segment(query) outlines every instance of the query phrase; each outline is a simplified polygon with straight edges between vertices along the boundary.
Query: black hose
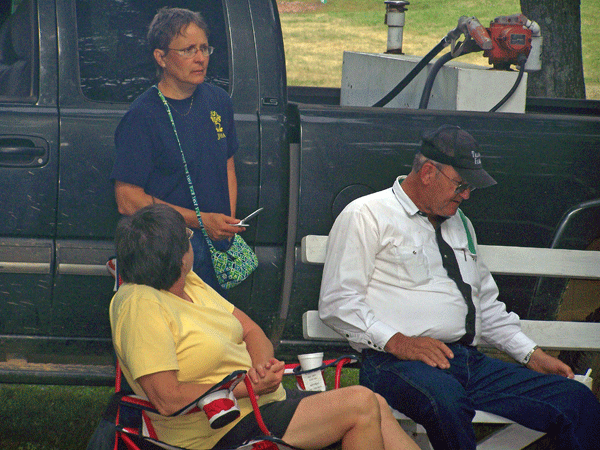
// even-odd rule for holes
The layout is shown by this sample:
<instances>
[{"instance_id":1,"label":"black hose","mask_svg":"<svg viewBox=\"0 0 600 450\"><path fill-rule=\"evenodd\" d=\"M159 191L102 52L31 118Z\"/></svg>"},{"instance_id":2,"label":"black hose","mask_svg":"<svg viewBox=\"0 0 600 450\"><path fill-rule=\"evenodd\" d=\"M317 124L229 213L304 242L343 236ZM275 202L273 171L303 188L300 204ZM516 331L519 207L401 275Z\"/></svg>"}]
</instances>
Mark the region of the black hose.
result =
<instances>
[{"instance_id":1,"label":"black hose","mask_svg":"<svg viewBox=\"0 0 600 450\"><path fill-rule=\"evenodd\" d=\"M489 112L495 112L502 106L507 102L514 93L520 84L525 70L525 64L527 60L527 57L523 55L519 55L518 60L520 64L519 72L516 80L512 87L502 100L499 101Z\"/></svg>"},{"instance_id":2,"label":"black hose","mask_svg":"<svg viewBox=\"0 0 600 450\"><path fill-rule=\"evenodd\" d=\"M452 52L449 52L444 55L438 59L432 67L425 83L419 106L419 109L427 109L428 104L433 84L437 75L437 74L444 64L453 59Z\"/></svg>"},{"instance_id":3,"label":"black hose","mask_svg":"<svg viewBox=\"0 0 600 450\"><path fill-rule=\"evenodd\" d=\"M424 56L414 68L387 94L380 100L373 105L373 107L382 107L386 105L400 93L416 76L437 54L447 46L449 42L447 37L444 37L428 54Z\"/></svg>"},{"instance_id":4,"label":"black hose","mask_svg":"<svg viewBox=\"0 0 600 450\"><path fill-rule=\"evenodd\" d=\"M481 47L477 44L475 40L469 38L460 44L460 46L452 50L438 59L433 65L425 83L424 89L422 95L419 106L419 109L426 109L428 105L429 99L434 81L441 67L449 61L459 56L465 55L470 53L482 51Z\"/></svg>"}]
</instances>

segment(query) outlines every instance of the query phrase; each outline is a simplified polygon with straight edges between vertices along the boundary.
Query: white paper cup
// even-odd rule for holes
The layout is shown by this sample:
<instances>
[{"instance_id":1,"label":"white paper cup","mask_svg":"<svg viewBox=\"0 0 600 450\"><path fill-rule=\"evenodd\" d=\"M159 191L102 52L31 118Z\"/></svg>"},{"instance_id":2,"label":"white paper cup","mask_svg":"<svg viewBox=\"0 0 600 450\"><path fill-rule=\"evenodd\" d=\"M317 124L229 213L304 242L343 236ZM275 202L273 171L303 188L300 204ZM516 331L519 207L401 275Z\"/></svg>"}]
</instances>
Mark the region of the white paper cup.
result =
<instances>
[{"instance_id":1,"label":"white paper cup","mask_svg":"<svg viewBox=\"0 0 600 450\"><path fill-rule=\"evenodd\" d=\"M323 358L324 356L323 352L314 353L298 355L298 359L301 367L303 371L305 371L317 368L321 366L323 362Z\"/></svg>"},{"instance_id":2,"label":"white paper cup","mask_svg":"<svg viewBox=\"0 0 600 450\"><path fill-rule=\"evenodd\" d=\"M591 390L592 389L593 379L594 378L589 377L585 378L587 377L584 375L575 375L574 378L577 381L582 383L586 386Z\"/></svg>"},{"instance_id":3,"label":"white paper cup","mask_svg":"<svg viewBox=\"0 0 600 450\"><path fill-rule=\"evenodd\" d=\"M198 404L203 410L207 416L211 428L216 429L220 428L228 424L240 416L240 410L235 397L231 391L227 390L218 390L206 396L199 401Z\"/></svg>"}]
</instances>

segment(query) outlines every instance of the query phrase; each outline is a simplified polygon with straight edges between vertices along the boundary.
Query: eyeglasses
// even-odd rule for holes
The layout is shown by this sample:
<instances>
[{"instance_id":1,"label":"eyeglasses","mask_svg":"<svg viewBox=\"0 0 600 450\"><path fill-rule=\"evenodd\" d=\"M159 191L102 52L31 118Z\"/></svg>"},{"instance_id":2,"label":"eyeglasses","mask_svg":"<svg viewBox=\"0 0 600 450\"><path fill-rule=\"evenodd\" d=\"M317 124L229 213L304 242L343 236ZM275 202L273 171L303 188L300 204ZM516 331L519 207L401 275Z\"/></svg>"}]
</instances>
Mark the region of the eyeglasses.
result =
<instances>
[{"instance_id":1,"label":"eyeglasses","mask_svg":"<svg viewBox=\"0 0 600 450\"><path fill-rule=\"evenodd\" d=\"M477 189L468 183L464 182L460 182L451 178L444 173L440 168L434 165L435 168L445 177L457 185L455 189L455 194L459 194L469 189L471 193L473 191Z\"/></svg>"},{"instance_id":2,"label":"eyeglasses","mask_svg":"<svg viewBox=\"0 0 600 450\"><path fill-rule=\"evenodd\" d=\"M211 55L214 51L214 47L206 45L200 46L192 46L182 49L178 49L168 48L168 49L176 52L185 59L190 59L194 57L199 52L205 57Z\"/></svg>"},{"instance_id":3,"label":"eyeglasses","mask_svg":"<svg viewBox=\"0 0 600 450\"><path fill-rule=\"evenodd\" d=\"M193 230L190 230L192 229L186 227L186 233L188 240L191 240L194 234Z\"/></svg>"}]
</instances>

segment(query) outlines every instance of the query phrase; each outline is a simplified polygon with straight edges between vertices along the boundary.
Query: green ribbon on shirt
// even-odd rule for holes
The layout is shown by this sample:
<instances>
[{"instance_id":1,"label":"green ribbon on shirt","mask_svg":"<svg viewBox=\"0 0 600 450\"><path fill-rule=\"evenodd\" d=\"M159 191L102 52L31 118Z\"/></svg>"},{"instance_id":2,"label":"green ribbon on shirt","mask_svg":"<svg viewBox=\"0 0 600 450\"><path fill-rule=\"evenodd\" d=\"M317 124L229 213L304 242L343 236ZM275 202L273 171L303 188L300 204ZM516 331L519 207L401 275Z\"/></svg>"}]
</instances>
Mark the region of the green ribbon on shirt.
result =
<instances>
[{"instance_id":1,"label":"green ribbon on shirt","mask_svg":"<svg viewBox=\"0 0 600 450\"><path fill-rule=\"evenodd\" d=\"M476 251L472 237L468 226L467 219L463 212L459 209L458 208L458 212L461 219L463 223L466 233L468 242L468 246L469 250L472 254L476 254Z\"/></svg>"}]
</instances>

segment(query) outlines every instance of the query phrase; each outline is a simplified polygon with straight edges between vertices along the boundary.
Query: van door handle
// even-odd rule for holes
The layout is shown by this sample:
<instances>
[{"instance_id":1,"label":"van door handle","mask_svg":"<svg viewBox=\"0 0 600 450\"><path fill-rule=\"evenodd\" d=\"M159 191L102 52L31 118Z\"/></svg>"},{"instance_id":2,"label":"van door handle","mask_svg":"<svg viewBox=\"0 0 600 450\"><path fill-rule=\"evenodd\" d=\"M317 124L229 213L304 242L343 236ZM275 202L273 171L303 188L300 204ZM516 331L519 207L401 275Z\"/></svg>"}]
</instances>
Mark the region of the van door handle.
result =
<instances>
[{"instance_id":1,"label":"van door handle","mask_svg":"<svg viewBox=\"0 0 600 450\"><path fill-rule=\"evenodd\" d=\"M0 166L5 167L38 167L44 165L48 160L48 146L46 141L40 138L26 137L14 137L10 138L4 138L0 139Z\"/></svg>"}]
</instances>

